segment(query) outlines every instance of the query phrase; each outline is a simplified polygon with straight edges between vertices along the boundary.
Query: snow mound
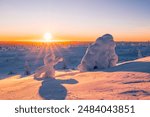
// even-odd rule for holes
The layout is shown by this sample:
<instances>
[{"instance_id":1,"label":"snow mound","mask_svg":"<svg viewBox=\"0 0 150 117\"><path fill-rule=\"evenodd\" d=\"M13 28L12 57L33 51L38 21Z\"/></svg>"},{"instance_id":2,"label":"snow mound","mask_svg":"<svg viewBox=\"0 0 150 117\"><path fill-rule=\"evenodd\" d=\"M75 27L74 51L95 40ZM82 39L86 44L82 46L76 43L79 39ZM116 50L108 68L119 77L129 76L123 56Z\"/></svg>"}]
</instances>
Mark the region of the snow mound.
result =
<instances>
[{"instance_id":1,"label":"snow mound","mask_svg":"<svg viewBox=\"0 0 150 117\"><path fill-rule=\"evenodd\" d=\"M136 60L130 61L129 61L117 64L115 67L104 70L104 71L109 72L122 72L120 71L127 72L138 72L143 73L141 72L146 73L150 73L150 57L144 57Z\"/></svg>"},{"instance_id":2,"label":"snow mound","mask_svg":"<svg viewBox=\"0 0 150 117\"><path fill-rule=\"evenodd\" d=\"M86 71L93 71L95 69L102 69L109 68L115 66L118 61L118 56L116 54L115 50L116 44L113 39L113 36L109 34L107 34L103 35L104 36L98 38L95 43L91 44L86 51L85 55L83 57L79 66L78 67L79 70L83 72Z\"/></svg>"}]
</instances>

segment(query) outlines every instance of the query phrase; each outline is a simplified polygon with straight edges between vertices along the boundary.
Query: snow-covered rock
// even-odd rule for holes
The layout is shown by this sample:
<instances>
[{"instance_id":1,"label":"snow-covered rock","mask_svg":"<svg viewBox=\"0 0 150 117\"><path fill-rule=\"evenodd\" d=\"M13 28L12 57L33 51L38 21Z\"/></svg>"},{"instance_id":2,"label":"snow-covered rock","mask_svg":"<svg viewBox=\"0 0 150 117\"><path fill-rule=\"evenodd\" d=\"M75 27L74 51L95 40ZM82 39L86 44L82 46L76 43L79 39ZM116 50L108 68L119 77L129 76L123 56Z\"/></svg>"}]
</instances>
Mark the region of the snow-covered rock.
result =
<instances>
[{"instance_id":1,"label":"snow-covered rock","mask_svg":"<svg viewBox=\"0 0 150 117\"><path fill-rule=\"evenodd\" d=\"M112 35L108 34L107 34L103 35L104 36L98 38L95 43L91 44L88 48L86 52L81 61L80 65L78 67L79 70L82 71L91 71L95 69L103 69L115 66L118 61L118 56L116 54L115 50L116 44L113 39Z\"/></svg>"}]
</instances>

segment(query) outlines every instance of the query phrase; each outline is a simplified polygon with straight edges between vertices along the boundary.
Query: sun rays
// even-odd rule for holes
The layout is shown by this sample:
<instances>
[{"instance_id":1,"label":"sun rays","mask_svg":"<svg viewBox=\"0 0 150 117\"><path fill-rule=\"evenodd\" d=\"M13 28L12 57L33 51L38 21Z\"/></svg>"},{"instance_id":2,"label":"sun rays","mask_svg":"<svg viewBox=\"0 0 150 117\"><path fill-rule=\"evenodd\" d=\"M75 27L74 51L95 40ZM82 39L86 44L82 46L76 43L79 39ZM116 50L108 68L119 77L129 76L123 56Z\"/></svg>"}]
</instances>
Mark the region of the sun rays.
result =
<instances>
[{"instance_id":1,"label":"sun rays","mask_svg":"<svg viewBox=\"0 0 150 117\"><path fill-rule=\"evenodd\" d=\"M53 37L51 33L49 32L48 32L44 34L43 37L43 41L46 42L52 42L53 41Z\"/></svg>"}]
</instances>

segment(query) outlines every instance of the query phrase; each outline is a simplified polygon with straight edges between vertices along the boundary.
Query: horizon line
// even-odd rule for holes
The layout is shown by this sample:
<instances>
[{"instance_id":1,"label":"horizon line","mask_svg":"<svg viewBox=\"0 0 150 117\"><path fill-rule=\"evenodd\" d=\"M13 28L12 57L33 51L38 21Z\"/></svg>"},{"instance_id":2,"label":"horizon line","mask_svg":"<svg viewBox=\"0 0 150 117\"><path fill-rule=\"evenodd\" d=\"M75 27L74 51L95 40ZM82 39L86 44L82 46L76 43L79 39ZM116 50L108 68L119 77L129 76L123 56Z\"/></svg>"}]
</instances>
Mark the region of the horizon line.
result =
<instances>
[{"instance_id":1,"label":"horizon line","mask_svg":"<svg viewBox=\"0 0 150 117\"><path fill-rule=\"evenodd\" d=\"M0 42L23 42L36 43L51 43L64 42L94 42L96 41L88 40L90 41L86 40L88 41L82 40L84 41L80 40L79 41L77 40L56 40L49 42L40 41L30 40L11 40L13 41L5 40L7 41L0 40ZM117 42L136 42L134 43L143 42L150 42L150 40L145 41L147 40L143 41L114 41Z\"/></svg>"}]
</instances>

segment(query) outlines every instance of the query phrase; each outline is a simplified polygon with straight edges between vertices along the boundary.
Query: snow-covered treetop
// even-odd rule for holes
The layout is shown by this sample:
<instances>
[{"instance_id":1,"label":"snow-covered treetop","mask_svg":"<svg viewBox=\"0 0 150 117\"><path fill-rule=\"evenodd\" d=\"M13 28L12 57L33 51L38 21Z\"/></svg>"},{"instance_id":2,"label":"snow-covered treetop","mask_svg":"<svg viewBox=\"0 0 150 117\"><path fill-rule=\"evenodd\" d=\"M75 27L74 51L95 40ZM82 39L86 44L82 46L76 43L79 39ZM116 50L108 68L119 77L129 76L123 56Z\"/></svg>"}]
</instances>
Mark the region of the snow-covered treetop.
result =
<instances>
[{"instance_id":1,"label":"snow-covered treetop","mask_svg":"<svg viewBox=\"0 0 150 117\"><path fill-rule=\"evenodd\" d=\"M49 52L47 52L44 58L44 65L47 65L51 63L55 60L55 56L53 52L49 50Z\"/></svg>"},{"instance_id":2,"label":"snow-covered treetop","mask_svg":"<svg viewBox=\"0 0 150 117\"><path fill-rule=\"evenodd\" d=\"M96 43L100 43L99 42L101 43L102 41L105 42L113 41L113 36L110 34L106 34L101 37L97 38Z\"/></svg>"}]
</instances>

